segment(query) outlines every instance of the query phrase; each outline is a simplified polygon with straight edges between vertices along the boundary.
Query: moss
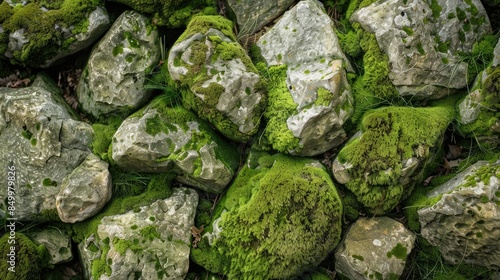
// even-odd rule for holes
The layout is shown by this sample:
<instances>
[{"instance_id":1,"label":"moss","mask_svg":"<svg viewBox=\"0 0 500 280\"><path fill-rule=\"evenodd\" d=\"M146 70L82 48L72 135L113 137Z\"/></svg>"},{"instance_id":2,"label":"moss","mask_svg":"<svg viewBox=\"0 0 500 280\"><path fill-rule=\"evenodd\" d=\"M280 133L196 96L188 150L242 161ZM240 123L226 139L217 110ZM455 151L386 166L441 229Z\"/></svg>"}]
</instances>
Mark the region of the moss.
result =
<instances>
[{"instance_id":1,"label":"moss","mask_svg":"<svg viewBox=\"0 0 500 280\"><path fill-rule=\"evenodd\" d=\"M387 252L387 256L388 258L392 258L393 256L396 258L404 261L407 257L407 248L400 243L397 243L397 244L391 251Z\"/></svg>"},{"instance_id":2,"label":"moss","mask_svg":"<svg viewBox=\"0 0 500 280\"><path fill-rule=\"evenodd\" d=\"M39 279L43 267L47 265L47 261L49 256L47 249L42 245L38 246L25 235L17 231L12 239L8 231L0 239L0 252L2 255L2 262L0 262L0 278L7 280L21 279L32 280ZM15 255L14 262L14 272L8 270L11 266L8 261L12 260L8 254Z\"/></svg>"},{"instance_id":3,"label":"moss","mask_svg":"<svg viewBox=\"0 0 500 280\"><path fill-rule=\"evenodd\" d=\"M442 9L442 8L439 4L437 0L433 0L429 1L431 2L429 6L432 12L433 17L434 19L438 19L440 16Z\"/></svg>"},{"instance_id":4,"label":"moss","mask_svg":"<svg viewBox=\"0 0 500 280\"><path fill-rule=\"evenodd\" d=\"M360 261L364 261L364 257L362 256L356 255L352 255L352 258L356 259Z\"/></svg>"},{"instance_id":5,"label":"moss","mask_svg":"<svg viewBox=\"0 0 500 280\"><path fill-rule=\"evenodd\" d=\"M402 186L399 181L402 169L402 160L414 157L425 159L431 156L431 151L439 149L440 142L448 124L453 120L455 112L452 106L426 108L390 107L373 110L364 117L361 123L362 136L346 144L338 155L339 161L343 163L348 162L354 166L350 170L351 175L354 179L347 183L347 188L353 192L357 198L371 213L378 214L386 213L394 208L401 200L406 198L412 191L413 185Z\"/></svg>"},{"instance_id":6,"label":"moss","mask_svg":"<svg viewBox=\"0 0 500 280\"><path fill-rule=\"evenodd\" d=\"M44 178L42 181L42 185L47 187L52 186L56 187L58 185L56 181L54 181L49 178Z\"/></svg>"},{"instance_id":7,"label":"moss","mask_svg":"<svg viewBox=\"0 0 500 280\"><path fill-rule=\"evenodd\" d=\"M309 166L310 160L293 158L279 154L272 156L274 162L271 168L260 167L254 168L244 167L217 207L215 217L221 214L223 210L228 211L222 214L222 224L223 230L213 249L218 251L220 255L217 265L224 265L214 270L222 272L235 279L289 278L315 266L336 246L340 238L341 213L342 205L334 186L325 171L320 168ZM194 260L200 264L200 260L194 255ZM213 262L207 266L216 267ZM271 162L270 158L265 162Z\"/></svg>"},{"instance_id":8,"label":"moss","mask_svg":"<svg viewBox=\"0 0 500 280\"><path fill-rule=\"evenodd\" d=\"M110 118L110 124L103 124L97 123L91 124L94 132L94 136L93 140L91 144L92 150L93 153L98 156L105 161L110 162L110 160L108 152L113 136L118 128L122 124L122 119L114 118L116 119Z\"/></svg>"},{"instance_id":9,"label":"moss","mask_svg":"<svg viewBox=\"0 0 500 280\"><path fill-rule=\"evenodd\" d=\"M413 36L413 29L411 27L405 26L404 25L403 30L408 36Z\"/></svg>"},{"instance_id":10,"label":"moss","mask_svg":"<svg viewBox=\"0 0 500 280\"><path fill-rule=\"evenodd\" d=\"M330 104L334 97L333 93L332 93L328 90L322 87L319 87L317 91L317 98L315 102L316 105L328 106Z\"/></svg>"}]
</instances>

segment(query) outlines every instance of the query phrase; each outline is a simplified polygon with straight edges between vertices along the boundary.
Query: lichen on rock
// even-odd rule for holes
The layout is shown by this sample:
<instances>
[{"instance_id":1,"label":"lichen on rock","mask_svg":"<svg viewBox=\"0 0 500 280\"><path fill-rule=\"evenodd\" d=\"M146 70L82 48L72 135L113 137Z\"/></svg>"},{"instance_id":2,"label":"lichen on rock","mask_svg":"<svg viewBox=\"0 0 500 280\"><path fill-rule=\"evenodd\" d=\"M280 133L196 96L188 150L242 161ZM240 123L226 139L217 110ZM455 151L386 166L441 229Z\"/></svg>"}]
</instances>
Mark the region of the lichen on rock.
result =
<instances>
[{"instance_id":1,"label":"lichen on rock","mask_svg":"<svg viewBox=\"0 0 500 280\"><path fill-rule=\"evenodd\" d=\"M308 159L298 159L280 154L270 156L253 150L247 162L216 208L211 222L196 249L192 249L192 259L210 271L224 274L233 279L280 279L294 277L318 265L335 247L340 240L342 211L342 204L336 189L323 166L319 162Z\"/></svg>"}]
</instances>

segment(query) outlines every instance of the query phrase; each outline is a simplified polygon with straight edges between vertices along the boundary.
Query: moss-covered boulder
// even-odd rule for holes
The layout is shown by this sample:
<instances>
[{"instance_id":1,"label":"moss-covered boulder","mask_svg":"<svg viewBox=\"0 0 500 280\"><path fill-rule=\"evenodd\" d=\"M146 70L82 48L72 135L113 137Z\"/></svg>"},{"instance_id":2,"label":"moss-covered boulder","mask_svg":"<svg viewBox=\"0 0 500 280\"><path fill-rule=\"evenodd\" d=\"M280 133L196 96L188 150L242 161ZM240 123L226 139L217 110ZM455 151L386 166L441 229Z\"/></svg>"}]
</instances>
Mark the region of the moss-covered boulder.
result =
<instances>
[{"instance_id":1,"label":"moss-covered boulder","mask_svg":"<svg viewBox=\"0 0 500 280\"><path fill-rule=\"evenodd\" d=\"M34 243L38 245L43 245L47 249L48 257L48 264L51 265L67 262L73 260L73 254L71 238L68 236L70 235L64 232L57 228L47 228L41 230L37 229L28 233L27 234Z\"/></svg>"},{"instance_id":2,"label":"moss-covered boulder","mask_svg":"<svg viewBox=\"0 0 500 280\"><path fill-rule=\"evenodd\" d=\"M13 230L2 235L0 239L0 253L2 256L2 262L0 262L0 278L7 280L16 280L20 279L29 280L38 280L43 269L47 264L48 256L46 248L42 245L37 245L25 235L19 232L15 232L15 228Z\"/></svg>"},{"instance_id":3,"label":"moss-covered boulder","mask_svg":"<svg viewBox=\"0 0 500 280\"><path fill-rule=\"evenodd\" d=\"M63 58L79 51L91 45L110 26L110 19L104 8L104 1L100 0L74 0L36 1L30 0L28 1L3 1L0 5L0 54L5 55L12 64L19 64L34 67L48 67L58 62Z\"/></svg>"},{"instance_id":4,"label":"moss-covered boulder","mask_svg":"<svg viewBox=\"0 0 500 280\"><path fill-rule=\"evenodd\" d=\"M227 275L231 279L289 279L318 266L336 246L340 239L342 214L342 204L336 189L324 167L318 161L307 159L300 159L278 154L272 156L253 151L244 167L217 206L212 220L207 220L201 238L196 247L191 250L193 260L210 271Z\"/></svg>"},{"instance_id":5,"label":"moss-covered boulder","mask_svg":"<svg viewBox=\"0 0 500 280\"><path fill-rule=\"evenodd\" d=\"M183 103L186 108L194 110L201 118L206 119L219 131L228 138L238 142L245 142L257 132L260 121L265 105L265 89L263 81L245 51L237 42L232 30L232 22L220 16L198 16L192 20L185 31L171 49L168 59L168 69L172 78L180 82L187 89L183 91Z\"/></svg>"},{"instance_id":6,"label":"moss-covered boulder","mask_svg":"<svg viewBox=\"0 0 500 280\"><path fill-rule=\"evenodd\" d=\"M387 55L389 63L388 77L397 88L401 96L407 96L417 98L440 98L447 95L450 89L459 89L465 87L470 80L474 78L477 72L473 73L477 65L467 65L477 61L473 59L467 59L463 56L472 52L474 43L480 41L483 36L491 32L491 26L485 10L479 0L461 1L435 0L431 1L415 0L393 0L389 1L369 1L373 3L356 11L350 18L351 22L359 23L365 30L375 35L380 49ZM371 63L379 63L378 60Z\"/></svg>"},{"instance_id":7,"label":"moss-covered boulder","mask_svg":"<svg viewBox=\"0 0 500 280\"><path fill-rule=\"evenodd\" d=\"M498 241L500 237L499 227L500 223L500 161L495 162L479 161L443 184L430 191L423 197L414 201L409 207L416 207L421 228L421 234L429 243L438 248L444 259L453 264L470 264L484 267L495 270L500 268L500 245Z\"/></svg>"},{"instance_id":8,"label":"moss-covered boulder","mask_svg":"<svg viewBox=\"0 0 500 280\"><path fill-rule=\"evenodd\" d=\"M257 41L258 51L257 56L261 56L258 68L268 80L268 106L264 115L267 121L264 135L269 141L273 149L283 153L288 153L293 155L308 156L318 155L341 144L346 136L343 126L353 112L351 89L346 77L346 69L351 69L349 62L341 50L338 39L335 33L333 22L326 13L322 4L315 0L301 1L287 12L283 16L273 27Z\"/></svg>"},{"instance_id":9,"label":"moss-covered boulder","mask_svg":"<svg viewBox=\"0 0 500 280\"><path fill-rule=\"evenodd\" d=\"M401 107L385 107L374 110L366 114L361 123L361 131L350 140L339 153L332 165L333 174L338 182L343 184L356 195L357 200L372 214L381 215L387 213L397 206L401 201L408 197L416 184L422 182L425 170L436 158L440 150L446 128L453 121L455 112L452 104L425 108Z\"/></svg>"},{"instance_id":10,"label":"moss-covered boulder","mask_svg":"<svg viewBox=\"0 0 500 280\"><path fill-rule=\"evenodd\" d=\"M4 216L7 210L7 199L10 191L15 192L15 209L13 216L20 220L29 220L36 219L47 220L58 219L55 196L59 193L62 181L69 174L91 153L90 146L93 136L93 131L91 126L83 122L76 120L70 109L58 92L47 91L53 87L49 85L39 76L34 83L36 86L15 89L5 88L0 88L0 142L4 144L0 148L0 168L11 173L5 173L4 178L9 177L14 184L11 189L6 188L0 188L0 212Z\"/></svg>"},{"instance_id":11,"label":"moss-covered boulder","mask_svg":"<svg viewBox=\"0 0 500 280\"><path fill-rule=\"evenodd\" d=\"M128 170L138 172L167 172L174 171L177 175L177 180L210 192L221 193L232 179L239 162L239 156L234 146L223 139L215 133L208 123L200 119L193 113L181 107L169 107L168 99L162 96L155 99L147 106L124 120L113 137L111 152L112 158L116 164Z\"/></svg>"},{"instance_id":12,"label":"moss-covered boulder","mask_svg":"<svg viewBox=\"0 0 500 280\"><path fill-rule=\"evenodd\" d=\"M145 87L147 76L152 69L160 60L160 46L157 30L151 26L146 17L134 11L126 11L119 16L110 29L94 48L91 53L78 85L77 92L78 101L82 110L96 118L101 117L105 118L113 114L126 115L136 110L148 100L151 92Z\"/></svg>"},{"instance_id":13,"label":"moss-covered boulder","mask_svg":"<svg viewBox=\"0 0 500 280\"><path fill-rule=\"evenodd\" d=\"M500 42L499 40L493 52L494 56L492 64L478 75L470 93L461 101L458 107L460 119L459 126L460 131L466 135L471 137L475 137L480 144L484 146L495 147L500 144L500 54Z\"/></svg>"},{"instance_id":14,"label":"moss-covered boulder","mask_svg":"<svg viewBox=\"0 0 500 280\"><path fill-rule=\"evenodd\" d=\"M78 247L84 268L85 279L183 279L187 274L189 267L189 255L191 243L191 228L194 224L194 218L198 200L198 195L195 190L184 188L174 188L171 197L157 200L145 206L138 207L122 214L108 215L99 218L96 222L95 232L87 232Z\"/></svg>"}]
</instances>

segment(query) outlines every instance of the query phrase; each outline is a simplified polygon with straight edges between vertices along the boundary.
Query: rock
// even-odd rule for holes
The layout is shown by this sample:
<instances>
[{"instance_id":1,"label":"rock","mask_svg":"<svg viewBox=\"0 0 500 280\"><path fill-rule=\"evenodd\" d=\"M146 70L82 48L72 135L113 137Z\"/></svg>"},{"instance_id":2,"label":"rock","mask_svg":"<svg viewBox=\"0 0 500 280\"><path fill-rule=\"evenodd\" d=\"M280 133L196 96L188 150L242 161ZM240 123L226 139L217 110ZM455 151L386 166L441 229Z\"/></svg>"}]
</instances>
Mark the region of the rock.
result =
<instances>
[{"instance_id":1,"label":"rock","mask_svg":"<svg viewBox=\"0 0 500 280\"><path fill-rule=\"evenodd\" d=\"M50 92L41 87L28 87L18 89L0 88L0 141L5 144L0 148L0 167L4 170L12 170L8 177L13 177L15 197L15 211L14 216L19 220L31 220L35 219L44 221L58 219L56 213L55 197L59 191L63 179L75 169L87 156L90 152L90 145L93 135L92 127L85 123L75 120L67 110L68 106L58 94ZM8 187L0 188L0 211L4 217L7 207ZM40 84L44 83L40 78Z\"/></svg>"},{"instance_id":2,"label":"rock","mask_svg":"<svg viewBox=\"0 0 500 280\"><path fill-rule=\"evenodd\" d=\"M0 9L7 16L0 21L0 34L6 34L0 37L0 52L8 58L12 64L28 65L32 67L49 67L59 63L66 57L79 51L91 45L106 31L110 24L109 16L103 7L98 6L99 2L77 1L64 0L56 3L29 3L25 1L21 4L16 1L11 3L5 2Z\"/></svg>"},{"instance_id":3,"label":"rock","mask_svg":"<svg viewBox=\"0 0 500 280\"><path fill-rule=\"evenodd\" d=\"M494 56L492 64L478 75L472 88L470 93L459 103L458 110L460 118L460 131L468 136L476 138L481 145L498 146L500 143L500 120L497 115L500 108L500 69L499 65L500 57L500 41L498 41L494 50Z\"/></svg>"},{"instance_id":4,"label":"rock","mask_svg":"<svg viewBox=\"0 0 500 280\"><path fill-rule=\"evenodd\" d=\"M265 104L264 85L257 71L245 51L237 42L232 30L232 22L220 16L198 16L192 20L185 31L170 50L168 61L168 69L172 78L179 81L190 89L183 97L185 107L194 110L201 118L206 119L219 131L229 139L239 142L245 142L257 132Z\"/></svg>"},{"instance_id":5,"label":"rock","mask_svg":"<svg viewBox=\"0 0 500 280\"><path fill-rule=\"evenodd\" d=\"M285 12L290 6L296 2L295 0L287 0L265 1L264 0L254 1L226 0L227 6L226 6L235 16L239 31L239 36L246 35L251 35Z\"/></svg>"},{"instance_id":6,"label":"rock","mask_svg":"<svg viewBox=\"0 0 500 280\"><path fill-rule=\"evenodd\" d=\"M412 0L392 0L388 1L378 1L353 13L349 21L360 23L364 30L375 34L380 48L389 58L389 78L399 91L400 95L418 98L440 98L449 94L449 89L459 89L467 86L467 63L460 57L458 53L471 53L474 43L480 41L483 36L491 32L491 27L485 10L479 0L463 1L452 1L438 0L434 1Z\"/></svg>"},{"instance_id":7,"label":"rock","mask_svg":"<svg viewBox=\"0 0 500 280\"><path fill-rule=\"evenodd\" d=\"M101 160L93 154L89 154L85 160L67 176L66 176L62 182L60 190L56 197L56 206L59 217L63 222L69 223L73 223L84 220L94 215L101 210L104 206L111 198L111 175L108 170L108 163Z\"/></svg>"},{"instance_id":8,"label":"rock","mask_svg":"<svg viewBox=\"0 0 500 280\"><path fill-rule=\"evenodd\" d=\"M147 107L123 121L113 137L112 144L112 157L116 164L128 170L139 172L168 172L173 171L179 174L177 180L210 192L221 193L231 180L239 163L239 156L235 148L216 135L208 124L198 118L191 112L181 107L169 108L166 99L159 98L154 100Z\"/></svg>"},{"instance_id":9,"label":"rock","mask_svg":"<svg viewBox=\"0 0 500 280\"><path fill-rule=\"evenodd\" d=\"M252 151L249 159L220 201L216 208L210 225L205 224L205 230L196 248L191 251L192 260L212 272L226 275L230 279L291 279L319 265L335 247L341 238L342 204L336 189L324 167L317 160L293 158L279 153L272 156Z\"/></svg>"},{"instance_id":10,"label":"rock","mask_svg":"<svg viewBox=\"0 0 500 280\"><path fill-rule=\"evenodd\" d=\"M338 273L350 279L399 279L404 269L407 258L414 246L415 240L415 234L405 228L403 224L387 217L374 217L369 219L365 218L358 219L349 229L344 239L337 248L335 252L335 268Z\"/></svg>"},{"instance_id":11,"label":"rock","mask_svg":"<svg viewBox=\"0 0 500 280\"><path fill-rule=\"evenodd\" d=\"M30 232L29 235L30 239L36 244L45 246L48 252L49 257L48 264L52 265L61 263L69 261L73 259L71 244L71 239L66 235L62 233L59 229L53 228L47 228L49 229L39 230L34 232Z\"/></svg>"},{"instance_id":12,"label":"rock","mask_svg":"<svg viewBox=\"0 0 500 280\"><path fill-rule=\"evenodd\" d=\"M268 119L268 123L265 134L275 150L293 155L312 156L320 154L341 144L346 136L343 125L353 112L351 90L346 77L345 68L351 69L349 62L341 50L338 39L335 33L333 22L325 12L322 4L315 0L301 1L284 15L277 24L258 40L257 45L266 64L266 71L270 77L269 90L269 102L267 110L264 116Z\"/></svg>"},{"instance_id":13,"label":"rock","mask_svg":"<svg viewBox=\"0 0 500 280\"><path fill-rule=\"evenodd\" d=\"M90 235L78 246L86 275L85 279L128 279L133 276L137 279L162 279L166 277L170 279L183 279L188 273L191 232L191 228L194 224L194 218L199 196L194 190L183 188L175 188L171 197L157 201L148 206L141 207L136 211L131 211L126 213L102 218L95 234Z\"/></svg>"},{"instance_id":14,"label":"rock","mask_svg":"<svg viewBox=\"0 0 500 280\"><path fill-rule=\"evenodd\" d=\"M424 171L427 166L435 160L442 143L444 134L448 125L454 118L454 106L440 106L425 108L403 107L392 106L374 110L365 115L361 123L361 132L351 139L341 150L332 164L332 171L336 180L345 184L347 188L355 194L358 201L371 213L377 215L382 215L389 212L410 195L415 185L423 181Z\"/></svg>"},{"instance_id":15,"label":"rock","mask_svg":"<svg viewBox=\"0 0 500 280\"><path fill-rule=\"evenodd\" d=\"M494 270L500 268L500 245L498 241L500 237L500 231L499 227L500 221L500 161L493 163L485 161L479 161L471 166L448 181L427 194L428 200L432 201L431 205L418 209L418 216L421 227L421 234L427 241L438 248L445 260L454 264L464 263L482 266Z\"/></svg>"},{"instance_id":16,"label":"rock","mask_svg":"<svg viewBox=\"0 0 500 280\"><path fill-rule=\"evenodd\" d=\"M144 104L150 96L149 91L144 88L148 71L158 63L160 56L158 33L156 29L152 29L148 26L146 17L133 11L126 11L116 20L110 29L94 48L90 56L86 67L79 82L77 90L78 101L83 111L97 118L112 114L126 115L134 111Z\"/></svg>"}]
</instances>

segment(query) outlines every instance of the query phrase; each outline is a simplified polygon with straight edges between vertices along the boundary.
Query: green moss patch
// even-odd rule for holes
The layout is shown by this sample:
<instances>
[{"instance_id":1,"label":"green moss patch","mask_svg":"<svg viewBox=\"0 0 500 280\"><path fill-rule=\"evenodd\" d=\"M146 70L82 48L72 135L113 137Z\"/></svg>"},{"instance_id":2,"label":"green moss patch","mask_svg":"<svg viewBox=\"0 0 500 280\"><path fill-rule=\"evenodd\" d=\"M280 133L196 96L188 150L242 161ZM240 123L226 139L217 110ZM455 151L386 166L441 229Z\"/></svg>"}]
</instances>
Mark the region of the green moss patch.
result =
<instances>
[{"instance_id":1,"label":"green moss patch","mask_svg":"<svg viewBox=\"0 0 500 280\"><path fill-rule=\"evenodd\" d=\"M25 235L17 231L14 236L10 235L8 231L0 239L0 252L2 255L2 262L0 262L0 279L13 280L21 279L32 280L39 279L42 269L46 266L50 256L45 246L41 245L38 246ZM14 261L12 267L9 262L10 260ZM13 260L10 256L14 256Z\"/></svg>"}]
</instances>

